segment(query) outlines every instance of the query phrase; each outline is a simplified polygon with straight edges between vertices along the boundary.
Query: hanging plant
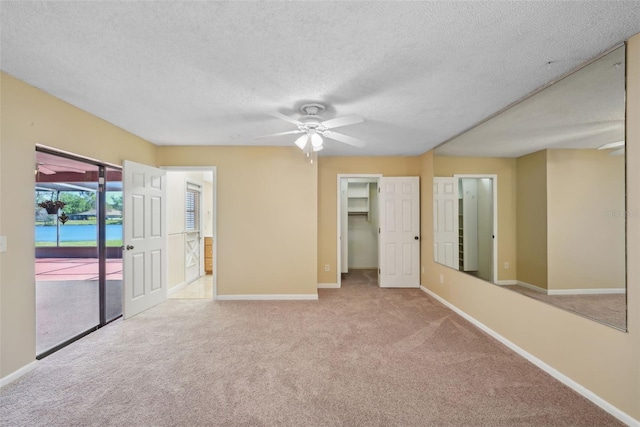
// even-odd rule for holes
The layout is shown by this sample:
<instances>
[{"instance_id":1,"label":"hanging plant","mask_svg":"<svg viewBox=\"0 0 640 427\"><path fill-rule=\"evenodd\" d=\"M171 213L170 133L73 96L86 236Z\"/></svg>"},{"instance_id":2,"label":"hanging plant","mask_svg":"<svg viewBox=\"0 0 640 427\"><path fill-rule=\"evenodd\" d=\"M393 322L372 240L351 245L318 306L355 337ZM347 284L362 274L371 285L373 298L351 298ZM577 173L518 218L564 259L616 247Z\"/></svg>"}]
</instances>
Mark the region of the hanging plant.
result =
<instances>
[{"instance_id":1,"label":"hanging plant","mask_svg":"<svg viewBox=\"0 0 640 427\"><path fill-rule=\"evenodd\" d=\"M58 201L50 200L45 200L45 201L38 203L38 206L42 208L46 209L47 213L50 214L57 214L58 211L65 206L65 203L61 201L57 200Z\"/></svg>"}]
</instances>

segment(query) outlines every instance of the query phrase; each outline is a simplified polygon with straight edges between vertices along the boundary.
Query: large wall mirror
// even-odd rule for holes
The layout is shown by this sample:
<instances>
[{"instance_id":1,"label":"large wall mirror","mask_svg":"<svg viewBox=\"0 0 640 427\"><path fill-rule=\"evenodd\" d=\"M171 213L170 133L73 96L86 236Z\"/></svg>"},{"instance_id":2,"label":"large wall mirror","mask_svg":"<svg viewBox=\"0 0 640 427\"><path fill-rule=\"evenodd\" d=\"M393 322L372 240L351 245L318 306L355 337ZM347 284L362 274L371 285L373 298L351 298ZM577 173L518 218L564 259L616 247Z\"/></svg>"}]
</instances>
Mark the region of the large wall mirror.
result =
<instances>
[{"instance_id":1,"label":"large wall mirror","mask_svg":"<svg viewBox=\"0 0 640 427\"><path fill-rule=\"evenodd\" d=\"M520 293L622 330L626 330L626 282L625 145L625 47L621 46L465 133L436 148L434 160L434 253L435 261Z\"/></svg>"}]
</instances>

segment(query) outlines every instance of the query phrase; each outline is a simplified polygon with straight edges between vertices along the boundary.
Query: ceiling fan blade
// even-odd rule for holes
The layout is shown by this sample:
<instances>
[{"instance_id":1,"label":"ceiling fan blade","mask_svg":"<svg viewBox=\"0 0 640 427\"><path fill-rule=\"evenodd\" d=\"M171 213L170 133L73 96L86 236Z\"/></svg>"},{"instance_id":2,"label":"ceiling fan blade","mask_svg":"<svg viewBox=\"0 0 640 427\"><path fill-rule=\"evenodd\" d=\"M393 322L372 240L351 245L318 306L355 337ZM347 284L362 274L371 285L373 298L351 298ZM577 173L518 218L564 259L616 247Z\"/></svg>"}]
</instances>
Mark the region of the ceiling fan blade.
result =
<instances>
[{"instance_id":1,"label":"ceiling fan blade","mask_svg":"<svg viewBox=\"0 0 640 427\"><path fill-rule=\"evenodd\" d=\"M624 148L620 148L609 153L612 156L620 156L625 154L625 148L623 147Z\"/></svg>"},{"instance_id":2,"label":"ceiling fan blade","mask_svg":"<svg viewBox=\"0 0 640 427\"><path fill-rule=\"evenodd\" d=\"M274 137L292 134L297 134L305 132L301 130L293 130L295 131L290 131L277 133L273 134L265 135L252 138L255 139L261 139L265 138Z\"/></svg>"},{"instance_id":3,"label":"ceiling fan blade","mask_svg":"<svg viewBox=\"0 0 640 427\"><path fill-rule=\"evenodd\" d=\"M597 148L597 150L601 150L613 148L624 147L625 143L625 141L616 141L618 142L613 142L602 145Z\"/></svg>"},{"instance_id":4,"label":"ceiling fan blade","mask_svg":"<svg viewBox=\"0 0 640 427\"><path fill-rule=\"evenodd\" d=\"M321 123L324 127L331 129L342 126L345 126L353 124L361 123L365 120L363 118L355 114L340 117L328 120Z\"/></svg>"},{"instance_id":5,"label":"ceiling fan blade","mask_svg":"<svg viewBox=\"0 0 640 427\"><path fill-rule=\"evenodd\" d=\"M324 136L331 139L350 145L360 148L366 146L366 142L359 139L355 138L339 133L330 131L326 131L323 135Z\"/></svg>"},{"instance_id":6,"label":"ceiling fan blade","mask_svg":"<svg viewBox=\"0 0 640 427\"><path fill-rule=\"evenodd\" d=\"M54 167L58 169L63 169L56 172L70 172L81 173L85 173L86 171L81 169L72 167L70 166L61 165L47 164L50 166Z\"/></svg>"},{"instance_id":7,"label":"ceiling fan blade","mask_svg":"<svg viewBox=\"0 0 640 427\"><path fill-rule=\"evenodd\" d=\"M272 112L274 113L268 113L272 116L289 122L296 125L296 126L302 124L301 122L291 118L287 116L277 112Z\"/></svg>"},{"instance_id":8,"label":"ceiling fan blade","mask_svg":"<svg viewBox=\"0 0 640 427\"><path fill-rule=\"evenodd\" d=\"M42 165L38 165L38 172L48 175L56 174L56 171L53 170L46 167Z\"/></svg>"}]
</instances>

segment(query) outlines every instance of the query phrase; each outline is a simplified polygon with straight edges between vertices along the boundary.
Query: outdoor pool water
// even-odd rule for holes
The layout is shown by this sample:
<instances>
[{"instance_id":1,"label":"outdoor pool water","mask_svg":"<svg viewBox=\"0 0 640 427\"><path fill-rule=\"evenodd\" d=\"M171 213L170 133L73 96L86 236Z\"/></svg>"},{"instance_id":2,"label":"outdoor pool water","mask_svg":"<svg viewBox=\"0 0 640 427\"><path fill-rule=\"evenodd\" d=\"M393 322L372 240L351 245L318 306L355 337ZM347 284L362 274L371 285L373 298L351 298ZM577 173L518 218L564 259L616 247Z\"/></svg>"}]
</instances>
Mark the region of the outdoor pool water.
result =
<instances>
[{"instance_id":1,"label":"outdoor pool water","mask_svg":"<svg viewBox=\"0 0 640 427\"><path fill-rule=\"evenodd\" d=\"M97 241L97 225L60 225L60 242ZM56 242L56 238L57 226L47 226L39 225L35 227L35 242ZM106 240L122 240L122 224L110 224L106 226Z\"/></svg>"}]
</instances>

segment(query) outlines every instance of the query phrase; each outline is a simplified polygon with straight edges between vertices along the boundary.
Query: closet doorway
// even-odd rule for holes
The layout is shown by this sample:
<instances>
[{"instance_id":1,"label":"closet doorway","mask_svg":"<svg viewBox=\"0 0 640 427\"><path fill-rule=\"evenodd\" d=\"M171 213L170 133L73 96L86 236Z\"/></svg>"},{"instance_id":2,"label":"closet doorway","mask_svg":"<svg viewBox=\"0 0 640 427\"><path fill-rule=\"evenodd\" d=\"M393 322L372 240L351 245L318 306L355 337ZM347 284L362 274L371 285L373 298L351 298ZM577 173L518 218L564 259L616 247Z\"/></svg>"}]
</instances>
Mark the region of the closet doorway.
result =
<instances>
[{"instance_id":1,"label":"closet doorway","mask_svg":"<svg viewBox=\"0 0 640 427\"><path fill-rule=\"evenodd\" d=\"M458 184L457 226L458 232L458 265L459 269L482 279L496 283L497 277L497 175L454 174Z\"/></svg>"},{"instance_id":2,"label":"closet doorway","mask_svg":"<svg viewBox=\"0 0 640 427\"><path fill-rule=\"evenodd\" d=\"M215 261L216 257L215 214L215 167L163 167L167 172L167 247L168 253L167 282L169 299L213 299L216 294L216 274Z\"/></svg>"},{"instance_id":3,"label":"closet doorway","mask_svg":"<svg viewBox=\"0 0 640 427\"><path fill-rule=\"evenodd\" d=\"M338 205L338 253L339 273L337 279L338 286L340 287L343 279L358 277L358 281L374 282L377 286L379 257L378 252L379 224L378 181L382 175L376 174L354 174L352 175L338 175L338 192L339 196Z\"/></svg>"}]
</instances>

